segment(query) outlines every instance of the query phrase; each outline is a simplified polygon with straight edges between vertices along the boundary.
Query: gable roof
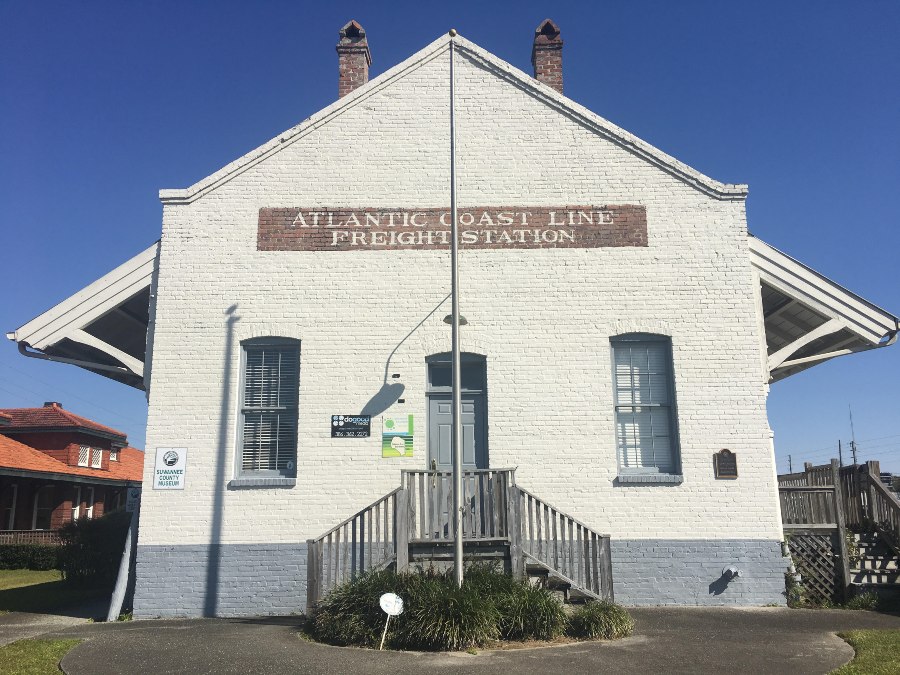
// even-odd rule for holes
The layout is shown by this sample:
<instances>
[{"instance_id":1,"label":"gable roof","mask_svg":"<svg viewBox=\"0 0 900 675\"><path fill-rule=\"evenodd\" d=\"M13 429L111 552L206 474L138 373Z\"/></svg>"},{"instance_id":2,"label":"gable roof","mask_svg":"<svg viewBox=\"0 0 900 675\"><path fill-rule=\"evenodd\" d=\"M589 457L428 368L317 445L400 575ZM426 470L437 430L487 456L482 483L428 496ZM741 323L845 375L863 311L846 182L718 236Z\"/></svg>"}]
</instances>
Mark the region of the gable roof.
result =
<instances>
[{"instance_id":1,"label":"gable roof","mask_svg":"<svg viewBox=\"0 0 900 675\"><path fill-rule=\"evenodd\" d=\"M258 163L272 156L393 83L425 63L449 51L450 41L454 43L456 49L499 77L516 84L561 113L576 119L595 133L651 163L707 195L724 200L744 200L748 192L748 185L721 183L699 172L626 131L489 52L460 36L444 35L407 59L288 130L186 189L164 189L159 192L160 201L167 204L185 204L193 202Z\"/></svg>"},{"instance_id":2,"label":"gable roof","mask_svg":"<svg viewBox=\"0 0 900 675\"><path fill-rule=\"evenodd\" d=\"M8 417L10 421L3 428L3 434L10 434L30 432L40 430L75 430L102 435L103 437L126 442L126 434L117 430L68 411L57 404L52 404L39 408L26 408L0 409L0 414Z\"/></svg>"},{"instance_id":3,"label":"gable roof","mask_svg":"<svg viewBox=\"0 0 900 675\"><path fill-rule=\"evenodd\" d=\"M119 482L142 482L144 453L136 448L127 447L119 451L119 461L109 463L109 470L104 470L70 466L40 451L6 436L0 434L0 474L15 475L51 479L64 479L69 478L78 482L112 481Z\"/></svg>"}]
</instances>

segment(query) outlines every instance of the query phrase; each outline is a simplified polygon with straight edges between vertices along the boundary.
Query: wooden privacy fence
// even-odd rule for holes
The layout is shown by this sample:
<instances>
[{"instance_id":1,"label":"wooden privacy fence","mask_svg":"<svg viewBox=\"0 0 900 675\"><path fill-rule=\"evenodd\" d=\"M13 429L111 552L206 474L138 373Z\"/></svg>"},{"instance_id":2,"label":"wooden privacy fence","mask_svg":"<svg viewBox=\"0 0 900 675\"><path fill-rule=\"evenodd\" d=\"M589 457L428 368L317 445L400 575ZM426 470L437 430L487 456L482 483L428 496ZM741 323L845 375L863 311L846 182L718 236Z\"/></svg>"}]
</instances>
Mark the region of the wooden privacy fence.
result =
<instances>
[{"instance_id":1,"label":"wooden privacy fence","mask_svg":"<svg viewBox=\"0 0 900 675\"><path fill-rule=\"evenodd\" d=\"M462 501L464 543L490 543L508 546L512 572L521 579L525 574L528 559L543 566L588 595L613 600L613 588L609 536L600 534L515 485L514 469L492 469L464 471ZM399 572L408 569L410 544L446 545L453 541L452 473L443 471L402 471L402 486L315 539L308 540L307 607L309 612L333 588L365 572L394 564Z\"/></svg>"},{"instance_id":2,"label":"wooden privacy fence","mask_svg":"<svg viewBox=\"0 0 900 675\"><path fill-rule=\"evenodd\" d=\"M779 487L779 493L783 525L800 525L808 527L816 527L823 526L832 528L837 526L837 508L840 500L838 492L833 486L807 487Z\"/></svg>"}]
</instances>

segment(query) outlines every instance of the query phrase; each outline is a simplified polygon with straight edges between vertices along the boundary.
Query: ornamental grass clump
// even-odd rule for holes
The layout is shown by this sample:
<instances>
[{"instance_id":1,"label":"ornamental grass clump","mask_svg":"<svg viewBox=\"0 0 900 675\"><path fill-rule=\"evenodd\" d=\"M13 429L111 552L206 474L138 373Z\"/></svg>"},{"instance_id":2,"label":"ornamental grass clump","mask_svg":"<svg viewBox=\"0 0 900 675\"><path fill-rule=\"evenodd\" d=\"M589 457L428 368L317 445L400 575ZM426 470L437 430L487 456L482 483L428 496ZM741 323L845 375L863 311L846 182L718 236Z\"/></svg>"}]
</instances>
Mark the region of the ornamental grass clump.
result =
<instances>
[{"instance_id":1,"label":"ornamental grass clump","mask_svg":"<svg viewBox=\"0 0 900 675\"><path fill-rule=\"evenodd\" d=\"M514 584L510 592L497 598L497 603L500 616L500 630L503 638L513 640L553 640L564 633L566 626L566 614L562 603L547 589L524 582Z\"/></svg>"},{"instance_id":2,"label":"ornamental grass clump","mask_svg":"<svg viewBox=\"0 0 900 675\"><path fill-rule=\"evenodd\" d=\"M348 583L335 587L324 601L317 606L311 628L313 635L318 639L329 644L340 645L378 646L385 619L385 613L380 609L379 600L382 594L389 592L400 592L399 585L400 578L391 571L382 570L368 573Z\"/></svg>"},{"instance_id":3,"label":"ornamental grass clump","mask_svg":"<svg viewBox=\"0 0 900 675\"><path fill-rule=\"evenodd\" d=\"M375 648L379 646L386 618L379 605L381 595L388 592L395 593L404 600L404 612L390 622L385 646L393 649L438 651L467 649L486 646L499 640L551 640L563 634L566 628L566 615L562 604L550 591L513 578L488 566L474 566L467 570L462 588L457 587L453 574L427 570L417 573L397 573L385 570L367 573L350 582L334 588L317 607L310 625L310 632L317 640L337 645L354 645ZM629 616L620 607L607 603L595 603L599 607L611 607L605 611L589 610L578 631L585 637L617 637L628 634L633 626ZM600 628L595 625L606 621Z\"/></svg>"},{"instance_id":4,"label":"ornamental grass clump","mask_svg":"<svg viewBox=\"0 0 900 675\"><path fill-rule=\"evenodd\" d=\"M631 634L634 628L634 620L626 610L620 606L608 601L599 601L586 604L576 610L569 618L569 623L567 634L572 637L586 639L615 639L625 637Z\"/></svg>"},{"instance_id":5,"label":"ornamental grass clump","mask_svg":"<svg viewBox=\"0 0 900 675\"><path fill-rule=\"evenodd\" d=\"M498 627L500 616L492 597L481 594L476 587L464 584L462 588L457 587L454 579L449 575L421 576L420 581L407 585L407 596L404 600L408 608L400 618L406 621L399 622L391 644L402 649L414 649L434 651L467 649L473 647L480 647L497 640L500 636Z\"/></svg>"}]
</instances>

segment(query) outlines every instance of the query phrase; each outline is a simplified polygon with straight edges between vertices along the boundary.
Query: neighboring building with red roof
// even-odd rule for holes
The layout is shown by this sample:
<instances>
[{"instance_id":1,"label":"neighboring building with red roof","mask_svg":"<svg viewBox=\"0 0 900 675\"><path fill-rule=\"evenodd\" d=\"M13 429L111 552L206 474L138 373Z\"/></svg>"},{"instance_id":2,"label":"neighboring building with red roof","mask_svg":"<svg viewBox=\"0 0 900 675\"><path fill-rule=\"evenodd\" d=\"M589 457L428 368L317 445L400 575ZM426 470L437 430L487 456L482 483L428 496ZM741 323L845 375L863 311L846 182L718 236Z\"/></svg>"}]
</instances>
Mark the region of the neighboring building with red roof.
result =
<instances>
[{"instance_id":1,"label":"neighboring building with red roof","mask_svg":"<svg viewBox=\"0 0 900 675\"><path fill-rule=\"evenodd\" d=\"M58 402L48 402L40 408L0 409L0 542L53 540L52 533L65 523L81 517L94 518L106 512L125 507L129 489L141 488L144 453L138 449L129 447L124 433L68 411Z\"/></svg>"}]
</instances>

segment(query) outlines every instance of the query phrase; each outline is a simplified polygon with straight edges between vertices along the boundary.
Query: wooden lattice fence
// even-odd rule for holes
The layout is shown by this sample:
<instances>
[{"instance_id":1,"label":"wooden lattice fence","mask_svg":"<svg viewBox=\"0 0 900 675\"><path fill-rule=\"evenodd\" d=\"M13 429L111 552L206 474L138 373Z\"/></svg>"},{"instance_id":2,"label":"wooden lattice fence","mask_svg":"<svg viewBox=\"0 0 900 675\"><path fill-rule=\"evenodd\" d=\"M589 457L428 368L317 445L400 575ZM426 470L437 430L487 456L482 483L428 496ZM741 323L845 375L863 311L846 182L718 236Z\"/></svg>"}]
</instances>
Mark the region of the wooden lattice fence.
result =
<instances>
[{"instance_id":1,"label":"wooden lattice fence","mask_svg":"<svg viewBox=\"0 0 900 675\"><path fill-rule=\"evenodd\" d=\"M815 468L807 463L804 474L791 474L779 476L779 494L783 528L792 561L797 571L808 602L815 604L846 601L850 579L849 558L846 539L845 501L841 495L841 470L836 459L828 465Z\"/></svg>"},{"instance_id":2,"label":"wooden lattice fence","mask_svg":"<svg viewBox=\"0 0 900 675\"><path fill-rule=\"evenodd\" d=\"M807 600L811 603L819 605L841 600L839 591L841 587L840 552L836 532L801 532L793 531L786 537L792 560L801 578L801 583L805 591Z\"/></svg>"}]
</instances>

